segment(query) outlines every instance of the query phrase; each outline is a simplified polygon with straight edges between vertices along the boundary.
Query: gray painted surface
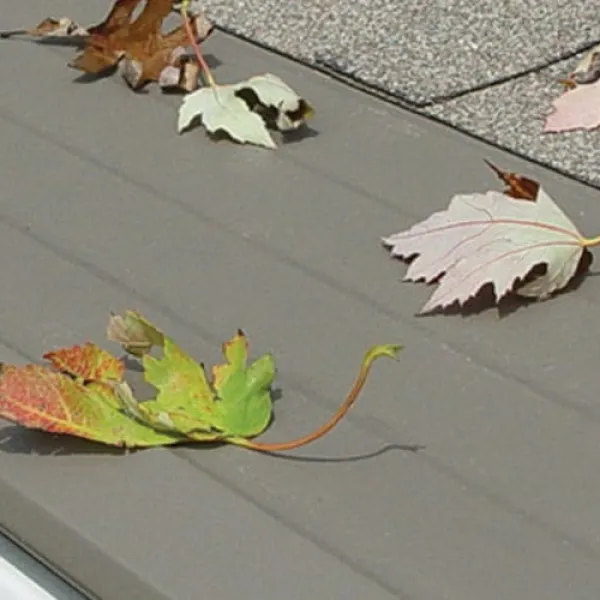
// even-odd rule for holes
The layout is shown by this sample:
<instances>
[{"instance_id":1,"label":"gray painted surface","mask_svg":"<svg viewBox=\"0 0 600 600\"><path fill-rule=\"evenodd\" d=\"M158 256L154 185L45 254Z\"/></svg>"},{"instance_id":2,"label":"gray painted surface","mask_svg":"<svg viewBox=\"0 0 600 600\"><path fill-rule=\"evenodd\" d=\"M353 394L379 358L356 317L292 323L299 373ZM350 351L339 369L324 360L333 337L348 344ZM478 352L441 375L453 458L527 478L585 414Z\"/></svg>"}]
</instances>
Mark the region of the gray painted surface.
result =
<instances>
[{"instance_id":1,"label":"gray painted surface","mask_svg":"<svg viewBox=\"0 0 600 600\"><path fill-rule=\"evenodd\" d=\"M1 47L0 76L13 84L0 90L0 163L4 179L0 199L0 250L3 257L0 311L2 360L30 361L50 348L102 337L108 312L135 306L180 341L193 355L210 363L219 358L219 342L243 326L256 354L273 350L278 360L283 397L276 405L276 421L264 439L284 440L310 430L328 417L348 389L364 350L373 343L400 342L406 346L398 362L380 362L358 405L333 434L295 455L332 459L327 461L293 461L262 456L234 448L154 450L122 456L74 440L54 439L7 425L0 425L0 524L103 600L261 597L265 600L319 598L449 600L574 598L597 600L600 587L600 416L597 375L599 279L591 276L577 292L521 309L501 320L493 309L471 317L414 318L429 290L400 282L405 267L387 257L378 240L445 206L453 193L498 187L481 159L537 177L578 224L595 232L600 225L600 202L592 190L376 100L221 34L206 46L223 64L215 73L224 83L268 70L279 74L317 106L316 135L273 152L208 141L199 129L180 137L175 132L177 99L156 92L136 97L116 78L79 86L65 65L71 51L16 42ZM34 22L49 9L38 0L10 7L13 23ZM68 0L63 12L86 22L95 18L89 9ZM419 454L397 449L396 444L426 444Z\"/></svg>"}]
</instances>

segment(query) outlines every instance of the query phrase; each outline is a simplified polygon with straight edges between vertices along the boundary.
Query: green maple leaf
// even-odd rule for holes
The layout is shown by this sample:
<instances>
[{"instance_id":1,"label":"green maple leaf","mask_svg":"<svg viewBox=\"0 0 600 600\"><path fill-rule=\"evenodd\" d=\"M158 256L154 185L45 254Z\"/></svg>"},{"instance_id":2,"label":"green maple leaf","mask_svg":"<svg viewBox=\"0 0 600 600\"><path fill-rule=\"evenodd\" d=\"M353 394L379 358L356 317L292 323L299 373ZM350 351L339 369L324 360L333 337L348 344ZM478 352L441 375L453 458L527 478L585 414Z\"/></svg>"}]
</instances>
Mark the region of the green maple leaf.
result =
<instances>
[{"instance_id":1,"label":"green maple leaf","mask_svg":"<svg viewBox=\"0 0 600 600\"><path fill-rule=\"evenodd\" d=\"M341 406L328 421L309 434L282 443L262 443L253 439L268 427L272 414L271 386L276 374L274 359L269 353L248 364L248 341L241 330L223 345L224 362L213 367L209 381L203 364L199 363L137 312L129 311L123 316L111 315L108 328L108 337L121 343L127 352L142 360L145 378L157 391L156 398L140 403L123 377L126 368L122 361L92 343L51 351L44 355L54 368L32 364L21 366L0 364L0 417L31 428L75 436L111 445L131 448L169 445L178 443L220 441L263 452L281 452L308 444L331 431L356 401L366 381L372 364L380 357L394 358L400 349L397 345L372 346L364 355L357 378ZM156 347L161 351L158 357L150 353Z\"/></svg>"},{"instance_id":2,"label":"green maple leaf","mask_svg":"<svg viewBox=\"0 0 600 600\"><path fill-rule=\"evenodd\" d=\"M108 332L109 338L122 344L126 351L141 358L146 381L155 387L157 394L155 399L138 403L128 388L119 385L118 394L123 405L131 415L152 427L185 435L193 442L222 441L258 451L278 452L303 446L325 435L341 420L357 399L366 381L373 363L380 357L395 358L402 346L392 344L376 345L367 350L361 363L358 375L344 402L329 421L311 433L291 441L280 443L262 443L250 439L262 433L270 424L272 413L271 387L276 374L274 358L268 353L248 366L248 341L241 330L231 339L223 344L224 363L213 366L211 382L207 379L204 365L196 361L136 311L127 311L123 317L113 315L109 321ZM162 356L156 357L149 354L155 345L162 350Z\"/></svg>"},{"instance_id":3,"label":"green maple leaf","mask_svg":"<svg viewBox=\"0 0 600 600\"><path fill-rule=\"evenodd\" d=\"M157 389L157 398L139 404L137 410L131 403L136 401L125 390L121 390L123 400L130 403L130 412L147 423L186 435L196 441L211 441L253 437L263 432L271 421L272 405L270 389L276 374L274 359L269 353L248 366L248 341L241 330L230 340L223 344L223 352L226 360L224 364L214 366L212 370L212 381L208 381L204 366L193 359L170 338L166 336L136 311L127 311L123 317L113 315L109 321L108 334L109 338L120 342L126 351L136 356L141 356L145 380ZM149 354L153 346L162 348L162 357L156 357Z\"/></svg>"},{"instance_id":4,"label":"green maple leaf","mask_svg":"<svg viewBox=\"0 0 600 600\"><path fill-rule=\"evenodd\" d=\"M213 366L212 373L212 385L218 396L217 410L221 419L221 427L234 437L253 437L263 432L267 427L271 419L272 409L271 387L276 376L276 369L273 357L269 353L263 356L247 367L248 351L248 343L243 331L238 330L237 335L223 345L223 353L227 363Z\"/></svg>"}]
</instances>

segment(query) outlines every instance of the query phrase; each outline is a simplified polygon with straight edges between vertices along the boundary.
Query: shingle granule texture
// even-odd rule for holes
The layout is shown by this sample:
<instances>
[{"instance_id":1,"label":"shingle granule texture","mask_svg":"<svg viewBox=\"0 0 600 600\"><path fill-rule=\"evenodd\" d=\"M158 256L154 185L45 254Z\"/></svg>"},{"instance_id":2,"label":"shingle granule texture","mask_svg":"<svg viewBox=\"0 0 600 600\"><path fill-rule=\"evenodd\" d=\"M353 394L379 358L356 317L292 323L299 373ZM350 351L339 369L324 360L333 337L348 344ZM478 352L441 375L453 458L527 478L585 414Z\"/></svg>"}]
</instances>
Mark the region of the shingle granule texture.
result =
<instances>
[{"instance_id":1,"label":"shingle granule texture","mask_svg":"<svg viewBox=\"0 0 600 600\"><path fill-rule=\"evenodd\" d=\"M460 93L555 61L600 38L600 3L596 0L296 0L289 2L278 0L206 0L202 3L208 15L218 24L243 36L304 61L329 67L416 104L423 104Z\"/></svg>"},{"instance_id":2,"label":"shingle granule texture","mask_svg":"<svg viewBox=\"0 0 600 600\"><path fill-rule=\"evenodd\" d=\"M428 108L423 111L469 132L473 132L491 142L543 163L600 187L600 130L561 133L542 133L545 117L552 109L552 101L564 91L558 80L566 75L575 65L579 57L556 64L541 71Z\"/></svg>"}]
</instances>

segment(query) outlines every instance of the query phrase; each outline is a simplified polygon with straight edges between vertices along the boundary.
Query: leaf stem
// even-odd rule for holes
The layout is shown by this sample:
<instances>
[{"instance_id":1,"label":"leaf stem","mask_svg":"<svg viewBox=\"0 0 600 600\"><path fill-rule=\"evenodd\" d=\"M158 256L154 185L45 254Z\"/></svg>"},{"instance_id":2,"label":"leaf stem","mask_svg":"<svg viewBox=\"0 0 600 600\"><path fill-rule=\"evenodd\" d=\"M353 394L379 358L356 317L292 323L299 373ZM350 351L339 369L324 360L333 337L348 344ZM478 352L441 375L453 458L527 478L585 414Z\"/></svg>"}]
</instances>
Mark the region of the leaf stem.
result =
<instances>
[{"instance_id":1,"label":"leaf stem","mask_svg":"<svg viewBox=\"0 0 600 600\"><path fill-rule=\"evenodd\" d=\"M180 12L188 39L193 50L196 58L201 67L207 82L214 90L217 86L211 71L203 56L202 52L194 34L187 12L190 0L183 0L180 8Z\"/></svg>"},{"instance_id":2,"label":"leaf stem","mask_svg":"<svg viewBox=\"0 0 600 600\"><path fill-rule=\"evenodd\" d=\"M357 399L366 381L373 363L377 358L386 356L394 359L402 347L398 345L381 345L373 347L366 352L362 361L359 373L352 387L344 401L329 421L312 432L304 436L288 442L278 443L263 443L243 438L229 438L224 441L252 450L262 452L277 452L295 449L308 444L324 436L333 429L346 414Z\"/></svg>"},{"instance_id":3,"label":"leaf stem","mask_svg":"<svg viewBox=\"0 0 600 600\"><path fill-rule=\"evenodd\" d=\"M591 238L587 238L583 237L579 239L580 243L583 248L589 248L593 247L600 246L600 236L595 237Z\"/></svg>"}]
</instances>

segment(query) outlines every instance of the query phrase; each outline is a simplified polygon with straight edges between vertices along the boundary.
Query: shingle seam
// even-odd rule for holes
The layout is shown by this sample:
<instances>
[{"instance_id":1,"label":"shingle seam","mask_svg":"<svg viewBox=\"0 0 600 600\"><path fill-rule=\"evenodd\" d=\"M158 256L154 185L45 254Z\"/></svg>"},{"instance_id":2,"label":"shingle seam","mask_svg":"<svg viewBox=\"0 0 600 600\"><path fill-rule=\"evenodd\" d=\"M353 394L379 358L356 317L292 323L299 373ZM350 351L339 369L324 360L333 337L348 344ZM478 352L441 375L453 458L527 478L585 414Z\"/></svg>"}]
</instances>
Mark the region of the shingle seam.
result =
<instances>
[{"instance_id":1,"label":"shingle seam","mask_svg":"<svg viewBox=\"0 0 600 600\"><path fill-rule=\"evenodd\" d=\"M345 73L322 61L311 62L280 50L243 34L232 28L217 24L214 29L226 35L233 37L310 69L318 71L335 79L364 91L369 90L377 96L403 107L412 107L418 109L423 109L452 100L499 85L539 72L555 64L568 60L600 43L600 39L585 43L550 60L539 63L529 68L507 75L496 77L486 82L445 95L436 96L422 102L415 102L400 94L394 93L349 73Z\"/></svg>"}]
</instances>

